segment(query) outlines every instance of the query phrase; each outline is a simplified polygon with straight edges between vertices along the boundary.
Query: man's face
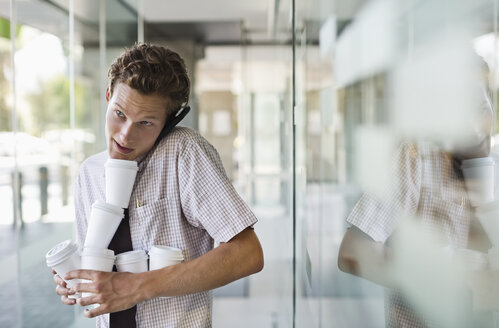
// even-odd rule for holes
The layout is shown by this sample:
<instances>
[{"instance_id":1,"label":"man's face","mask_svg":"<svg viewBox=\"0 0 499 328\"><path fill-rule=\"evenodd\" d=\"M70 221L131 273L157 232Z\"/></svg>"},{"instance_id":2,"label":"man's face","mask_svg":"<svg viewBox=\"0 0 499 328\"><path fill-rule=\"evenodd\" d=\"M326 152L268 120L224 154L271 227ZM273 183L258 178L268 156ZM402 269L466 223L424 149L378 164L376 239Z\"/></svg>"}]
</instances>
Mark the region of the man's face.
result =
<instances>
[{"instance_id":1,"label":"man's face","mask_svg":"<svg viewBox=\"0 0 499 328\"><path fill-rule=\"evenodd\" d=\"M166 117L167 99L156 95L144 95L135 90L123 83L119 83L114 88L112 97L109 90L106 91L106 99L108 103L106 118L106 134L109 157L116 159L133 160L146 153L152 148L165 123Z\"/></svg>"}]
</instances>

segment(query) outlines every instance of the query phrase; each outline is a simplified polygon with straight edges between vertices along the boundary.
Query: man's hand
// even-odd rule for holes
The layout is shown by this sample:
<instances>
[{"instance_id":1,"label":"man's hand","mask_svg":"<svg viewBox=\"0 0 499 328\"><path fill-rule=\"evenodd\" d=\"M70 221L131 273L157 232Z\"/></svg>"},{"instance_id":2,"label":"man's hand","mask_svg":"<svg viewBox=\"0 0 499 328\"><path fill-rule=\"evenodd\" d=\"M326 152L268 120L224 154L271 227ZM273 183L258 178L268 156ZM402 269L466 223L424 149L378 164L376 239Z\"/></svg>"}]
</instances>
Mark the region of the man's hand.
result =
<instances>
[{"instance_id":1,"label":"man's hand","mask_svg":"<svg viewBox=\"0 0 499 328\"><path fill-rule=\"evenodd\" d=\"M56 294L60 296L61 296L61 302L64 304L68 305L72 305L76 304L76 300L68 297L69 295L73 295L76 293L70 289L68 289L65 281L53 270L51 271L54 275L53 279L56 285Z\"/></svg>"},{"instance_id":2,"label":"man's hand","mask_svg":"<svg viewBox=\"0 0 499 328\"><path fill-rule=\"evenodd\" d=\"M92 281L90 282L76 284L73 288L73 292L86 292L94 294L87 297L78 298L77 302L79 305L84 306L95 304L101 305L92 310L86 310L84 314L86 317L91 318L106 313L122 311L132 307L141 301L139 290L139 284L136 278L137 274L125 272L107 272L88 270L77 270L69 272L64 279L84 279Z\"/></svg>"}]
</instances>

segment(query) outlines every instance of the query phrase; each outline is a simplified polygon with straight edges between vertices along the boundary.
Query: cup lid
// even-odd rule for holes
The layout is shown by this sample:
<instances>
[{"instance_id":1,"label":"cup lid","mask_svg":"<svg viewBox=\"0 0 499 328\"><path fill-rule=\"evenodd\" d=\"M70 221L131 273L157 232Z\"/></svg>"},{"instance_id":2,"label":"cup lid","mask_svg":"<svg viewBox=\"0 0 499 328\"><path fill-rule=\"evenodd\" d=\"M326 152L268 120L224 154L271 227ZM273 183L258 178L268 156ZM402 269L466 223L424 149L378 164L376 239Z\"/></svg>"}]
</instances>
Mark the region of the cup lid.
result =
<instances>
[{"instance_id":1,"label":"cup lid","mask_svg":"<svg viewBox=\"0 0 499 328\"><path fill-rule=\"evenodd\" d=\"M105 167L113 167L127 169L138 170L138 166L136 161L130 160L114 159L110 158L106 161Z\"/></svg>"},{"instance_id":2,"label":"cup lid","mask_svg":"<svg viewBox=\"0 0 499 328\"><path fill-rule=\"evenodd\" d=\"M184 257L181 249L169 246L159 245L153 245L149 251L149 254L153 254L157 255L168 256L172 258L179 259L183 259Z\"/></svg>"},{"instance_id":3,"label":"cup lid","mask_svg":"<svg viewBox=\"0 0 499 328\"><path fill-rule=\"evenodd\" d=\"M82 252L80 256L91 256L109 258L115 259L114 251L109 249L99 248L85 247Z\"/></svg>"},{"instance_id":4,"label":"cup lid","mask_svg":"<svg viewBox=\"0 0 499 328\"><path fill-rule=\"evenodd\" d=\"M467 168L483 166L493 165L495 164L494 160L490 157L484 157L480 158L476 158L464 160L462 161L461 166L463 168Z\"/></svg>"},{"instance_id":5,"label":"cup lid","mask_svg":"<svg viewBox=\"0 0 499 328\"><path fill-rule=\"evenodd\" d=\"M148 256L144 250L132 250L134 251L130 251L122 253L116 255L116 264L123 264L146 260L148 259Z\"/></svg>"},{"instance_id":6,"label":"cup lid","mask_svg":"<svg viewBox=\"0 0 499 328\"><path fill-rule=\"evenodd\" d=\"M111 204L101 200L97 200L92 204L92 208L94 208L109 212L118 216L123 217L124 215L124 209L118 206Z\"/></svg>"},{"instance_id":7,"label":"cup lid","mask_svg":"<svg viewBox=\"0 0 499 328\"><path fill-rule=\"evenodd\" d=\"M65 240L55 246L46 253L46 263L48 267L52 267L62 262L72 255L72 254L78 250L77 245L73 241L69 240Z\"/></svg>"}]
</instances>

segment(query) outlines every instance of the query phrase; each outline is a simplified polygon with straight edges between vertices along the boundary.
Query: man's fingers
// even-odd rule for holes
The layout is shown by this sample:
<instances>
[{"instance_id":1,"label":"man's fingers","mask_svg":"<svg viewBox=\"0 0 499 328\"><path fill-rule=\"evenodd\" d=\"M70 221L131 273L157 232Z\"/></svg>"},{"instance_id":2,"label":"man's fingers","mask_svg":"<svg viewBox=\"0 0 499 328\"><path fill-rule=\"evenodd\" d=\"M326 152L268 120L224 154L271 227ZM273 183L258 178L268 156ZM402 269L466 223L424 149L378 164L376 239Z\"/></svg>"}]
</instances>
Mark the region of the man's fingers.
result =
<instances>
[{"instance_id":1,"label":"man's fingers","mask_svg":"<svg viewBox=\"0 0 499 328\"><path fill-rule=\"evenodd\" d=\"M109 312L107 309L106 305L101 305L90 309L86 309L84 312L84 316L88 318L93 318L95 317Z\"/></svg>"},{"instance_id":2,"label":"man's fingers","mask_svg":"<svg viewBox=\"0 0 499 328\"><path fill-rule=\"evenodd\" d=\"M57 285L56 288L56 294L62 296L72 295L76 293L75 292L71 290L66 288L59 285Z\"/></svg>"},{"instance_id":3,"label":"man's fingers","mask_svg":"<svg viewBox=\"0 0 499 328\"><path fill-rule=\"evenodd\" d=\"M94 280L95 275L100 271L89 270L85 270L81 269L83 270L77 270L71 271L66 274L64 278L66 280L77 279L81 279Z\"/></svg>"},{"instance_id":4,"label":"man's fingers","mask_svg":"<svg viewBox=\"0 0 499 328\"><path fill-rule=\"evenodd\" d=\"M76 300L63 295L62 297L61 295L61 302L64 304L68 305L72 305L76 304Z\"/></svg>"},{"instance_id":5,"label":"man's fingers","mask_svg":"<svg viewBox=\"0 0 499 328\"><path fill-rule=\"evenodd\" d=\"M54 282L58 285L65 288L67 287L66 284L66 283L59 275L55 274L53 277Z\"/></svg>"},{"instance_id":6,"label":"man's fingers","mask_svg":"<svg viewBox=\"0 0 499 328\"><path fill-rule=\"evenodd\" d=\"M86 281L88 282L81 282L74 285L73 286L71 289L73 292L86 292L93 293L97 292L95 285L90 281Z\"/></svg>"}]
</instances>

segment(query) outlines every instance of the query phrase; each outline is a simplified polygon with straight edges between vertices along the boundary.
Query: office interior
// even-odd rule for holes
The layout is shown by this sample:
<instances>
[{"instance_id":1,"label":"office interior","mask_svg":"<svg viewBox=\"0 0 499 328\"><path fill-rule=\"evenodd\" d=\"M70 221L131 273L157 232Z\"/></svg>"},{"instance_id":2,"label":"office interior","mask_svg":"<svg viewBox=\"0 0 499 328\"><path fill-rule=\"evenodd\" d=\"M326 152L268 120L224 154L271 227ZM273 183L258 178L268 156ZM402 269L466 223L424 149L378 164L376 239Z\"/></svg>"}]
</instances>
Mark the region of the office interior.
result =
<instances>
[{"instance_id":1,"label":"office interior","mask_svg":"<svg viewBox=\"0 0 499 328\"><path fill-rule=\"evenodd\" d=\"M44 254L59 241L74 238L73 185L80 163L89 156L105 149L104 126L105 122L107 70L113 58L136 42L150 42L166 46L182 54L193 84L190 100L192 111L181 124L199 131L219 152L229 179L260 220L254 227L264 250L265 264L263 271L214 290L213 327L385 327L384 287L338 270L338 249L347 228L346 218L363 192L376 189L390 179L389 156L395 144L405 138L443 141L445 146L458 138L466 121L470 95L465 82L470 75L470 52L479 56L489 65L492 108L497 108L498 0L273 0L233 1L167 0L0 0L0 243L0 327L93 327L96 321L83 317L81 309L60 304ZM494 130L491 141L493 154L499 145Z\"/></svg>"}]
</instances>

